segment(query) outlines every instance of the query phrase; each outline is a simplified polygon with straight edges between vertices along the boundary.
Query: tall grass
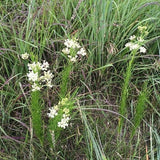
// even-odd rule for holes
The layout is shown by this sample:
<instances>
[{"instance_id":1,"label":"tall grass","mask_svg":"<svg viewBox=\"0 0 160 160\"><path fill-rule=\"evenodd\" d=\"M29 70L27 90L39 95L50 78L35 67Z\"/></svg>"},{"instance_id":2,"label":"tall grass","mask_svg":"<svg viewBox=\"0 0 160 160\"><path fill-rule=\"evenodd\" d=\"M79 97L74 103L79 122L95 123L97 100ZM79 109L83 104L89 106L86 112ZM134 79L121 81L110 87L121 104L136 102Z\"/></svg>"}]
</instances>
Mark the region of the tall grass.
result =
<instances>
[{"instance_id":1,"label":"tall grass","mask_svg":"<svg viewBox=\"0 0 160 160\"><path fill-rule=\"evenodd\" d=\"M82 114L82 119L84 123L86 130L86 135L87 141L89 152L89 157L87 158L92 159L94 159L94 155L95 152L96 159L99 160L107 160L103 151L102 150L102 149L95 138L95 137L92 130L91 129L88 123L85 113L83 113L84 111L82 112L81 110ZM93 151L93 149L94 150L94 154Z\"/></svg>"}]
</instances>

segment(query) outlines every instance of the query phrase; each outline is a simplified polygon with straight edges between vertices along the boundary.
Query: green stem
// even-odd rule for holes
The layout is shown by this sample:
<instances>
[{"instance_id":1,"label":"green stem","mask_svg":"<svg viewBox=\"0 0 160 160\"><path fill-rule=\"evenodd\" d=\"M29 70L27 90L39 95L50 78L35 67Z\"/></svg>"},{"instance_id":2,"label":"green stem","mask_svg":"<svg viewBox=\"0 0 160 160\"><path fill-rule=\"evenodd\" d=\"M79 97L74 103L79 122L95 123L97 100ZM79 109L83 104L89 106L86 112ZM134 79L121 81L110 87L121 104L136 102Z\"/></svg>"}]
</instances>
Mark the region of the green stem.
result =
<instances>
[{"instance_id":1,"label":"green stem","mask_svg":"<svg viewBox=\"0 0 160 160\"><path fill-rule=\"evenodd\" d=\"M133 54L130 61L129 60L129 64L126 71L125 79L121 95L120 111L120 113L122 116L126 116L125 115L127 111L127 104L128 92L128 88L132 73L132 67L134 60L136 52L136 51L131 52L133 53ZM119 132L121 131L123 124L124 119L121 117L119 121L119 129L118 127Z\"/></svg>"},{"instance_id":2,"label":"green stem","mask_svg":"<svg viewBox=\"0 0 160 160\"><path fill-rule=\"evenodd\" d=\"M43 126L42 115L41 111L42 109L41 105L42 107L41 102L41 96L39 91L34 91L33 93L32 91L31 98L31 112L32 120L33 128L37 137L38 137L41 143L42 146L43 144Z\"/></svg>"},{"instance_id":3,"label":"green stem","mask_svg":"<svg viewBox=\"0 0 160 160\"><path fill-rule=\"evenodd\" d=\"M60 87L60 96L61 98L65 98L70 84L69 81L70 83L70 77L69 79L70 73L72 69L73 64L72 63L68 63L68 64L64 69L62 73L62 79Z\"/></svg>"}]
</instances>

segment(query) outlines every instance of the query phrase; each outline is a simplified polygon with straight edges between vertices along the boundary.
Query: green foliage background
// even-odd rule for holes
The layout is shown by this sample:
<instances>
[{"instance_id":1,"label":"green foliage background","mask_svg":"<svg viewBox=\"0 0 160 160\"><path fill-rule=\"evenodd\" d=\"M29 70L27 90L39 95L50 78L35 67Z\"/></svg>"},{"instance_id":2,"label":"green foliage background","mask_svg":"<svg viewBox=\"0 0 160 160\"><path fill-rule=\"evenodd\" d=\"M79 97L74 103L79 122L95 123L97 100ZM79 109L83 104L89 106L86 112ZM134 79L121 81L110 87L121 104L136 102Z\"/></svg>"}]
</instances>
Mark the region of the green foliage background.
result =
<instances>
[{"instance_id":1,"label":"green foliage background","mask_svg":"<svg viewBox=\"0 0 160 160\"><path fill-rule=\"evenodd\" d=\"M82 0L33 0L29 1L23 0L4 0L0 2L0 159L86 159L90 160L99 159L148 159L159 159L160 155L159 147L160 141L159 135L160 103L160 58L160 39L160 14L159 10L160 2L151 0L90 0L86 1ZM51 153L49 147L49 143L45 143L43 147L32 131L32 126L30 122L31 115L29 107L30 105L30 87L26 75L27 71L27 63L21 59L21 54L26 53L32 53L37 56L39 61L45 60L49 62L51 69L54 74L53 89L42 92L44 107L42 114L42 120L45 124L49 123L46 114L50 106L58 103L59 99L58 94L60 90L61 78L67 61L61 51L63 47L64 40L71 37L76 37L87 51L87 57L76 63L69 75L70 79L70 89L68 92L72 93L78 88L78 92L76 92L76 107L71 122L71 126L60 135L56 150ZM147 25L149 33L145 46L147 49L147 54L136 54L132 66L132 74L129 74L129 80L125 77L126 73L126 69L132 57L130 52L124 48L130 36L137 33L137 27L141 25ZM122 116L124 125L121 132L118 132L118 124ZM124 96L126 107L120 112L121 100ZM125 89L123 88L125 81L127 84L127 93L122 94ZM48 133L44 133L44 140L46 135ZM62 94L66 93L65 88ZM126 113L123 118L123 111Z\"/></svg>"}]
</instances>

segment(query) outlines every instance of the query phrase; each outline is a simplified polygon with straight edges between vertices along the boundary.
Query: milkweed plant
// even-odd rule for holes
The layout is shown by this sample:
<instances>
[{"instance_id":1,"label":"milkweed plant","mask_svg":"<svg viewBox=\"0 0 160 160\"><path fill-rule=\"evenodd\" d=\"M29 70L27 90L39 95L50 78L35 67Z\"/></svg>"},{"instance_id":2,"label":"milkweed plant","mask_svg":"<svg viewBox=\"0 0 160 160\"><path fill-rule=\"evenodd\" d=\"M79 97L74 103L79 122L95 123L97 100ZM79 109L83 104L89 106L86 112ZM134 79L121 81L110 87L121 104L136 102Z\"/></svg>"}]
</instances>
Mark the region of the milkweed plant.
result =
<instances>
[{"instance_id":1,"label":"milkweed plant","mask_svg":"<svg viewBox=\"0 0 160 160\"><path fill-rule=\"evenodd\" d=\"M147 50L145 46L146 41L145 39L148 34L147 27L148 26L138 26L138 29L137 36L135 35L130 36L129 40L130 41L125 44L125 47L128 51L128 48L130 53L131 51L131 58L128 64L125 75L124 82L121 95L120 109L119 111L122 116L119 121L119 125L118 129L120 133L121 130L123 125L123 121L124 121L123 117L125 117L127 112L127 104L128 90L129 84L132 74L134 60L136 55L140 53L142 53L140 54L146 53Z\"/></svg>"},{"instance_id":2,"label":"milkweed plant","mask_svg":"<svg viewBox=\"0 0 160 160\"><path fill-rule=\"evenodd\" d=\"M71 99L68 93L69 93L70 73L74 67L74 63L78 61L84 56L86 56L86 50L82 47L80 45L77 41L79 40L75 39L67 39L64 43L65 48L62 49L62 53L66 57L67 61L67 63L62 72L61 76L61 81L59 95L59 100L58 104L54 104L49 108L47 113L45 117L48 117L49 119L47 126L48 130L47 132L51 147L55 147L56 140L57 140L62 130L66 129L69 125L69 121L71 120L71 113L75 107L74 108L74 103L73 96ZM32 61L27 65L28 67L28 72L27 74L28 80L31 85L31 99L30 110L32 119L32 123L35 134L38 138L43 146L44 142L44 124L46 125L42 117L43 106L44 106L41 94L41 90L46 87L50 89L54 88L53 87L52 80L54 76L51 70L49 70L49 64L47 61L43 60L43 62L38 62L38 57L36 57L33 53L27 54L29 53L25 53L21 55L21 58L28 61Z\"/></svg>"}]
</instances>

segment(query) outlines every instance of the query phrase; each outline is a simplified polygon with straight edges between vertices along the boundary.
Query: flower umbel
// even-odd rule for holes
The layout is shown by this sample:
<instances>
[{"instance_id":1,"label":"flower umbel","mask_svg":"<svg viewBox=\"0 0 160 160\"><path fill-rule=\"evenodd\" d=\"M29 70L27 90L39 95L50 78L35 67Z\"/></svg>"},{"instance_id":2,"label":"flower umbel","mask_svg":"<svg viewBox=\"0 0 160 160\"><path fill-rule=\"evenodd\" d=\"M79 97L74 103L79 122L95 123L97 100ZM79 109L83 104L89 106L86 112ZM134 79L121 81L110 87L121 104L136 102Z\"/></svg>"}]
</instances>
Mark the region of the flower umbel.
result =
<instances>
[{"instance_id":1,"label":"flower umbel","mask_svg":"<svg viewBox=\"0 0 160 160\"><path fill-rule=\"evenodd\" d=\"M30 82L31 80L31 83L34 82L32 85L32 91L36 91L39 90L45 86L49 87L50 89L52 86L51 82L53 77L54 77L50 70L46 70L50 67L49 66L48 62L44 61L42 62L44 63L37 62L29 63L28 65L29 73L27 75L29 79Z\"/></svg>"},{"instance_id":2,"label":"flower umbel","mask_svg":"<svg viewBox=\"0 0 160 160\"><path fill-rule=\"evenodd\" d=\"M65 40L64 44L67 48L71 48L75 49L76 48L80 48L80 47L79 43L75 40L71 39L66 39L68 40Z\"/></svg>"},{"instance_id":3,"label":"flower umbel","mask_svg":"<svg viewBox=\"0 0 160 160\"><path fill-rule=\"evenodd\" d=\"M46 71L49 67L49 63L44 60L42 66L41 64L41 69Z\"/></svg>"},{"instance_id":4,"label":"flower umbel","mask_svg":"<svg viewBox=\"0 0 160 160\"><path fill-rule=\"evenodd\" d=\"M34 82L38 80L38 72L34 73L33 71L30 71L27 75L29 79L29 81L33 81Z\"/></svg>"},{"instance_id":5,"label":"flower umbel","mask_svg":"<svg viewBox=\"0 0 160 160\"><path fill-rule=\"evenodd\" d=\"M85 56L86 54L86 53L85 49L80 46L76 39L67 39L66 41L65 39L64 45L67 47L63 49L62 52L67 55L67 56L71 62L76 62L78 58L78 55Z\"/></svg>"},{"instance_id":6,"label":"flower umbel","mask_svg":"<svg viewBox=\"0 0 160 160\"><path fill-rule=\"evenodd\" d=\"M79 55L85 56L86 54L86 52L84 48L82 48L76 53Z\"/></svg>"},{"instance_id":7,"label":"flower umbel","mask_svg":"<svg viewBox=\"0 0 160 160\"><path fill-rule=\"evenodd\" d=\"M28 66L29 70L35 72L39 72L37 71L41 70L41 63L39 62L34 62L30 64L28 64Z\"/></svg>"},{"instance_id":8,"label":"flower umbel","mask_svg":"<svg viewBox=\"0 0 160 160\"><path fill-rule=\"evenodd\" d=\"M55 119L54 124L54 127L57 127L65 129L69 124L70 116L70 109L71 109L70 107L72 102L71 101L70 102L68 98L64 98L60 101L59 101L58 105L56 105L53 107L49 108L50 113L47 113L48 117L52 119L56 118Z\"/></svg>"},{"instance_id":9,"label":"flower umbel","mask_svg":"<svg viewBox=\"0 0 160 160\"><path fill-rule=\"evenodd\" d=\"M59 123L58 121L58 127L64 128L65 129L68 125L68 123L70 119L67 115L63 114L63 117Z\"/></svg>"},{"instance_id":10,"label":"flower umbel","mask_svg":"<svg viewBox=\"0 0 160 160\"><path fill-rule=\"evenodd\" d=\"M25 53L21 55L22 59L26 60L27 58L28 60L29 54L27 53Z\"/></svg>"},{"instance_id":11,"label":"flower umbel","mask_svg":"<svg viewBox=\"0 0 160 160\"><path fill-rule=\"evenodd\" d=\"M140 52L142 53L146 53L146 48L142 47L140 47Z\"/></svg>"},{"instance_id":12,"label":"flower umbel","mask_svg":"<svg viewBox=\"0 0 160 160\"><path fill-rule=\"evenodd\" d=\"M135 50L139 50L140 53L146 53L146 49L147 48L143 47L144 43L144 37L147 35L146 32L147 27L145 26L139 26L138 29L140 33L140 36L137 37L137 39L135 35L130 36L130 42L126 43L125 46L126 47L130 49L130 51Z\"/></svg>"},{"instance_id":13,"label":"flower umbel","mask_svg":"<svg viewBox=\"0 0 160 160\"><path fill-rule=\"evenodd\" d=\"M58 115L57 109L54 108L56 107L51 107L53 108L49 108L50 113L47 113L48 117L53 118Z\"/></svg>"},{"instance_id":14,"label":"flower umbel","mask_svg":"<svg viewBox=\"0 0 160 160\"><path fill-rule=\"evenodd\" d=\"M37 91L41 89L40 85L39 87L35 82L32 86L32 91Z\"/></svg>"}]
</instances>

